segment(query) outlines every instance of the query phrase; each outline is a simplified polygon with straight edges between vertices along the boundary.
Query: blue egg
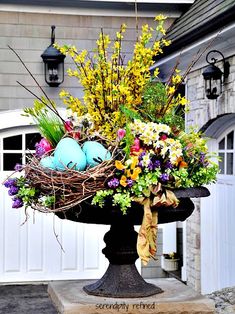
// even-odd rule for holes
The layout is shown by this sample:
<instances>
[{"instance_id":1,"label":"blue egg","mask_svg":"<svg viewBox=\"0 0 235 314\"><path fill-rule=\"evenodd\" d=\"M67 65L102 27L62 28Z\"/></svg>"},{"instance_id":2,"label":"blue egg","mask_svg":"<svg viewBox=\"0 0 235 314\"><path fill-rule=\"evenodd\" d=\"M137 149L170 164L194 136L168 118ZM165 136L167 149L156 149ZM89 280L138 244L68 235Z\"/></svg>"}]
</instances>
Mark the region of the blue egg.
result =
<instances>
[{"instance_id":1,"label":"blue egg","mask_svg":"<svg viewBox=\"0 0 235 314\"><path fill-rule=\"evenodd\" d=\"M52 156L45 156L47 157L43 157L40 161L40 164L42 167L51 169L55 170L54 157Z\"/></svg>"},{"instance_id":2,"label":"blue egg","mask_svg":"<svg viewBox=\"0 0 235 314\"><path fill-rule=\"evenodd\" d=\"M54 162L56 169L62 171L66 170L66 168L71 168L75 170L82 171L86 168L86 157L80 146L74 139L70 138L63 138L57 145L54 154Z\"/></svg>"},{"instance_id":3,"label":"blue egg","mask_svg":"<svg viewBox=\"0 0 235 314\"><path fill-rule=\"evenodd\" d=\"M85 142L82 148L83 151L86 155L87 166L92 167L96 166L102 162L102 161L111 159L111 154L103 145L98 142L94 141L88 141L86 142Z\"/></svg>"}]
</instances>

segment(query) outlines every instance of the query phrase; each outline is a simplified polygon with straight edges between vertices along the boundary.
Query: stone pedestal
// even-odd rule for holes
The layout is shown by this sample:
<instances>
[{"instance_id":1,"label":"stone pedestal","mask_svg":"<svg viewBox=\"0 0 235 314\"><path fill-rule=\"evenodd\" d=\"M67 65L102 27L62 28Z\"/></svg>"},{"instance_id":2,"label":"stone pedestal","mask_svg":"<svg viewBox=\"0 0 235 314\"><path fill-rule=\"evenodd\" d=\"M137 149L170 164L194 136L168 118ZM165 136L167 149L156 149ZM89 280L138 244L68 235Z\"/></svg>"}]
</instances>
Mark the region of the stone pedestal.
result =
<instances>
[{"instance_id":1,"label":"stone pedestal","mask_svg":"<svg viewBox=\"0 0 235 314\"><path fill-rule=\"evenodd\" d=\"M92 281L61 281L51 282L48 286L48 292L55 306L60 314L142 314L148 313L157 314L210 314L214 313L214 305L213 301L197 293L187 286L175 279L170 278L166 279L158 279L148 280L148 282L160 287L165 292L148 297L138 298L112 298L100 297L89 295L83 290L83 286L92 283Z\"/></svg>"}]
</instances>

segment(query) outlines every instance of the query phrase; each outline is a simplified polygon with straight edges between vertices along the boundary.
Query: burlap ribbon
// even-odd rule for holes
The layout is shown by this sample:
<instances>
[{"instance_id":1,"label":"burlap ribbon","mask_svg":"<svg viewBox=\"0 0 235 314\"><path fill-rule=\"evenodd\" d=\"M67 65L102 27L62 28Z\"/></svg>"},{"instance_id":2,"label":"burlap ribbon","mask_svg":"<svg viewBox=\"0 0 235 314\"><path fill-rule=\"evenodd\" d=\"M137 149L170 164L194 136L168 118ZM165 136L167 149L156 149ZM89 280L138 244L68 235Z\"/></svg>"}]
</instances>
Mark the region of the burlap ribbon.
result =
<instances>
[{"instance_id":1,"label":"burlap ribbon","mask_svg":"<svg viewBox=\"0 0 235 314\"><path fill-rule=\"evenodd\" d=\"M155 187L151 186L150 190L154 197L152 201L150 198L136 198L135 201L143 205L144 213L141 227L140 228L137 240L137 250L138 254L144 265L146 265L149 261L151 257L155 259L155 255L157 250L157 234L158 214L157 210L154 209L161 206L168 206L177 207L179 202L175 195L172 191L165 189L164 190L159 182Z\"/></svg>"}]
</instances>

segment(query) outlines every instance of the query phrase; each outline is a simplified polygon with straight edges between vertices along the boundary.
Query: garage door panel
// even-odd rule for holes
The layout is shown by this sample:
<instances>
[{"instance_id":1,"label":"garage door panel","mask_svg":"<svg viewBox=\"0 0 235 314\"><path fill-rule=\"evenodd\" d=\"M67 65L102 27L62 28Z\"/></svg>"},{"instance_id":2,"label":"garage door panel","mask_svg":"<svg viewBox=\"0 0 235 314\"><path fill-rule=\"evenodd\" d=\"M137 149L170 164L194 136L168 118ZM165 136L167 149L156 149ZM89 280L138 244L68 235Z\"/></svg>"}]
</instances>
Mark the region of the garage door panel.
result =
<instances>
[{"instance_id":1,"label":"garage door panel","mask_svg":"<svg viewBox=\"0 0 235 314\"><path fill-rule=\"evenodd\" d=\"M104 246L103 237L109 226L101 226L82 224L64 220L61 220L53 214L47 214L36 212L28 208L29 217L27 222L23 226L22 224L25 220L25 214L23 208L13 210L11 198L8 196L7 189L1 186L0 191L0 282L13 282L73 279L92 279L99 278L104 272L107 267L107 261L101 251ZM24 162L27 138L31 138L28 134L35 133L35 127L30 126L8 130L0 132L0 178L2 183L11 172L4 171L3 155L7 153L10 148L10 154L21 154ZM10 137L22 136L21 147L8 147L11 143ZM4 138L7 138L9 145L4 148L2 144ZM38 136L34 138L38 141ZM60 244L62 245L64 252L61 248Z\"/></svg>"}]
</instances>

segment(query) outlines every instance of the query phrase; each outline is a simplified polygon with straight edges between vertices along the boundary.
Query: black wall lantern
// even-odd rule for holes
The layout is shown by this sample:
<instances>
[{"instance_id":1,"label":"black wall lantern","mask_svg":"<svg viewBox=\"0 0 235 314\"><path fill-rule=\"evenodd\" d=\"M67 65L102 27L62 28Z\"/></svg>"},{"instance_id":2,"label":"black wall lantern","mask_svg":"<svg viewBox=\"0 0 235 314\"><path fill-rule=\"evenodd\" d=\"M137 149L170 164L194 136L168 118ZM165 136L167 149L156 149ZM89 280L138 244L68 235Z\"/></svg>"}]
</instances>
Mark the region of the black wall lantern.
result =
<instances>
[{"instance_id":1,"label":"black wall lantern","mask_svg":"<svg viewBox=\"0 0 235 314\"><path fill-rule=\"evenodd\" d=\"M51 26L51 43L41 56L43 60L44 64L44 68L45 80L48 85L52 87L56 87L60 85L64 80L64 61L65 55L64 55L59 51L55 48L53 47L55 40L55 25Z\"/></svg>"},{"instance_id":2,"label":"black wall lantern","mask_svg":"<svg viewBox=\"0 0 235 314\"><path fill-rule=\"evenodd\" d=\"M206 97L209 99L217 99L217 98L222 92L222 84L224 84L225 78L227 78L229 74L229 69L230 67L229 62L226 62L224 57L222 53L216 50L212 50L207 54L206 59L207 63L210 65L206 67L206 68L202 74L204 78L205 82L205 89ZM214 57L213 56L214 54L218 54L222 56L223 68L223 72L216 66L215 65L218 60ZM212 57L209 58L210 54Z\"/></svg>"}]
</instances>

